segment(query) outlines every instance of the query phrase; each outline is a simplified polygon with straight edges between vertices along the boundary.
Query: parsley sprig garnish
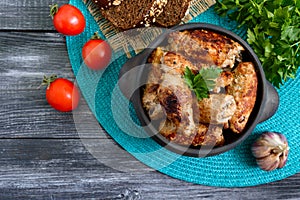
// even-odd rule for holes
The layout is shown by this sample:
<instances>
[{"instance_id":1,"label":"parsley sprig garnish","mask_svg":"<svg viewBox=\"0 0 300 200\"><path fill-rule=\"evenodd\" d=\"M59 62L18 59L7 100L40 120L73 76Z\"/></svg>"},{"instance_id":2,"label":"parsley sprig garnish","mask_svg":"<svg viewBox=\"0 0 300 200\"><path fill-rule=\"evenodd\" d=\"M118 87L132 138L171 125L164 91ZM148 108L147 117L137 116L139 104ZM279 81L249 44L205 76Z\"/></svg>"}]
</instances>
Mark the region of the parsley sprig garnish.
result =
<instances>
[{"instance_id":1,"label":"parsley sprig garnish","mask_svg":"<svg viewBox=\"0 0 300 200\"><path fill-rule=\"evenodd\" d=\"M278 88L289 78L294 78L297 70L300 65L300 0L276 0L272 1L266 0L217 0L217 3L215 7L216 12L222 16L228 15L230 19L235 20L239 23L241 28L244 24L247 28L247 41L251 46L259 58L262 63L266 78Z\"/></svg>"},{"instance_id":2,"label":"parsley sprig garnish","mask_svg":"<svg viewBox=\"0 0 300 200\"><path fill-rule=\"evenodd\" d=\"M209 90L210 92L214 88L216 84L216 80L219 76L222 70L218 68L208 68L199 70L199 72L196 76L189 68L190 67L186 67L185 72L183 77L185 81L191 90L195 92L195 94L198 100L202 100L204 98L208 98L209 96Z\"/></svg>"}]
</instances>

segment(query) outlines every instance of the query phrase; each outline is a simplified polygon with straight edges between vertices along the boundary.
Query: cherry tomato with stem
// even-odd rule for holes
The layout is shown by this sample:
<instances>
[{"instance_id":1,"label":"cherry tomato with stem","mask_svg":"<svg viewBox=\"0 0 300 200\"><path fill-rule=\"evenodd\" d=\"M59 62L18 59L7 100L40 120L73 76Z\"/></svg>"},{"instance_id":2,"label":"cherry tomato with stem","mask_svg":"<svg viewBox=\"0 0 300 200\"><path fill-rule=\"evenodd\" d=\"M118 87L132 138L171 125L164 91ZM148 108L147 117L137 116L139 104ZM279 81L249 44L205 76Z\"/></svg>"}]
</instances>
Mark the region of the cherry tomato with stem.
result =
<instances>
[{"instance_id":1,"label":"cherry tomato with stem","mask_svg":"<svg viewBox=\"0 0 300 200\"><path fill-rule=\"evenodd\" d=\"M105 40L101 39L98 33L96 32L90 40L85 43L82 49L82 56L83 60L87 67L88 67L93 70L99 70L103 69L109 65L112 55L112 50L110 46Z\"/></svg>"},{"instance_id":2,"label":"cherry tomato with stem","mask_svg":"<svg viewBox=\"0 0 300 200\"><path fill-rule=\"evenodd\" d=\"M74 84L74 83L64 78L57 78L56 74L51 76L49 78L45 76L44 77L44 81L43 79L42 85L47 85L46 94L46 99L50 106L59 111L64 112L68 112L73 110L77 108L79 103L80 97L80 93L78 89Z\"/></svg>"},{"instance_id":3,"label":"cherry tomato with stem","mask_svg":"<svg viewBox=\"0 0 300 200\"><path fill-rule=\"evenodd\" d=\"M65 35L70 36L78 35L84 31L86 24L85 18L79 9L72 5L68 4L63 5L59 8L57 4L55 4L51 6L50 13L51 18L52 16L54 26L57 31Z\"/></svg>"}]
</instances>

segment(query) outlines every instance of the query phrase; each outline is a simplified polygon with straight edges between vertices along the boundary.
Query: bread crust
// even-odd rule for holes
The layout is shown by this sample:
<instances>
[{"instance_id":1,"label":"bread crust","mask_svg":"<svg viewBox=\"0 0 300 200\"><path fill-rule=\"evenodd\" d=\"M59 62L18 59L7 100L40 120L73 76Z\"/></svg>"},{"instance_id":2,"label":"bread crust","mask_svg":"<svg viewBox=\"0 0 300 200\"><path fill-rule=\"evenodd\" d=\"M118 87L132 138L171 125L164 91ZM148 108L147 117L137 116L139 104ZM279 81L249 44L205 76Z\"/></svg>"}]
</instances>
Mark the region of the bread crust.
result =
<instances>
[{"instance_id":1,"label":"bread crust","mask_svg":"<svg viewBox=\"0 0 300 200\"><path fill-rule=\"evenodd\" d=\"M126 30L137 27L149 27L150 25L154 25L164 27L170 27L180 23L185 16L189 7L191 0L144 0L140 1L132 0L92 0L100 9L101 14L108 20L116 27L122 30Z\"/></svg>"},{"instance_id":2,"label":"bread crust","mask_svg":"<svg viewBox=\"0 0 300 200\"><path fill-rule=\"evenodd\" d=\"M110 4L109 6L103 7L103 4L106 4L107 0L104 3L100 0L93 0L94 3L98 6L103 17L110 21L114 26L123 30L125 30L130 29L135 27L142 22L152 6L156 0L122 0L120 4L116 5Z\"/></svg>"},{"instance_id":3,"label":"bread crust","mask_svg":"<svg viewBox=\"0 0 300 200\"><path fill-rule=\"evenodd\" d=\"M181 21L185 16L188 9L190 5L190 1L192 0L168 0L168 2L164 9L164 11L157 17L156 18L156 25L164 27L170 27L180 23Z\"/></svg>"}]
</instances>

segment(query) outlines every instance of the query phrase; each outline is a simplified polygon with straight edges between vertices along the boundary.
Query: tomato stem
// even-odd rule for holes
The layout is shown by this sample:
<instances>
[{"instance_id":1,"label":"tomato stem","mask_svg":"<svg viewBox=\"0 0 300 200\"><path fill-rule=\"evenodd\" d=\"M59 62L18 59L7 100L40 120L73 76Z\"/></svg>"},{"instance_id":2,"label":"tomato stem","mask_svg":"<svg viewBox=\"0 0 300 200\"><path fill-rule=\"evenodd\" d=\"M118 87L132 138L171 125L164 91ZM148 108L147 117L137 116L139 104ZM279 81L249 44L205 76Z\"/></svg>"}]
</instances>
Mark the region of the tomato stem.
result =
<instances>
[{"instance_id":1,"label":"tomato stem","mask_svg":"<svg viewBox=\"0 0 300 200\"><path fill-rule=\"evenodd\" d=\"M57 79L57 75L51 75L50 77L44 76L43 80L41 84L38 88L38 89L43 86L47 86L47 89L49 87L51 83Z\"/></svg>"},{"instance_id":2,"label":"tomato stem","mask_svg":"<svg viewBox=\"0 0 300 200\"><path fill-rule=\"evenodd\" d=\"M91 40L94 40L101 39L100 35L99 35L98 31L96 32L95 32L91 38Z\"/></svg>"},{"instance_id":3,"label":"tomato stem","mask_svg":"<svg viewBox=\"0 0 300 200\"><path fill-rule=\"evenodd\" d=\"M50 15L52 18L53 20L54 15L58 12L59 6L58 8L58 4L52 4L54 5L50 5Z\"/></svg>"}]
</instances>

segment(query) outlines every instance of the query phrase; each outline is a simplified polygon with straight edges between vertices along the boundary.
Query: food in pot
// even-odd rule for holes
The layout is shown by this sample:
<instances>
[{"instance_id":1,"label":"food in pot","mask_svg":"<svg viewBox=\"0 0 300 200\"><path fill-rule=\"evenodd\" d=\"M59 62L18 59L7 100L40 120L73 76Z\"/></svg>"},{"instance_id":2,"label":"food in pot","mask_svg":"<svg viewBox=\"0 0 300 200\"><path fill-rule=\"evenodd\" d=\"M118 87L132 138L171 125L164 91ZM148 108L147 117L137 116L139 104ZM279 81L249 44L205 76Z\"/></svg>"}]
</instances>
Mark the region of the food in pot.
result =
<instances>
[{"instance_id":1,"label":"food in pot","mask_svg":"<svg viewBox=\"0 0 300 200\"><path fill-rule=\"evenodd\" d=\"M199 120L201 123L205 123L220 124L227 123L232 117L236 111L236 103L234 98L232 95L224 94L212 94L208 96L210 97L209 98L205 98L198 102L199 114Z\"/></svg>"},{"instance_id":2,"label":"food in pot","mask_svg":"<svg viewBox=\"0 0 300 200\"><path fill-rule=\"evenodd\" d=\"M192 134L191 135L187 135L183 133L178 130L176 125L171 121L169 120L165 120L167 121L161 123L159 130L162 135L171 141L182 145L191 146L189 145L195 146L204 145L215 146L219 146L223 145L225 141L224 138L222 131L222 125L212 125L199 123Z\"/></svg>"},{"instance_id":3,"label":"food in pot","mask_svg":"<svg viewBox=\"0 0 300 200\"><path fill-rule=\"evenodd\" d=\"M162 49L158 48L155 52L153 58L155 60L157 60L156 55L160 56L160 64L153 65L153 71L160 71L160 77L151 75L152 79L148 81L151 85L146 86L145 94L143 98L144 106L148 108L153 118L151 119L155 119L158 117L153 116L153 110L163 108L165 113L168 117L168 119L174 123L177 127L183 133L187 135L191 135L195 129L195 123L193 119L193 101L192 92L187 85L182 77L183 73L183 66L188 64L192 66L193 65L181 56L176 56L172 53L168 53L162 54ZM151 89L152 84L158 84L158 88L155 90ZM149 97L156 101L149 102ZM159 73L156 73L157 76Z\"/></svg>"},{"instance_id":4,"label":"food in pot","mask_svg":"<svg viewBox=\"0 0 300 200\"><path fill-rule=\"evenodd\" d=\"M151 120L161 120L159 130L160 134L173 142L183 145L188 145L197 146L201 145L220 146L224 144L225 138L223 134L226 128L233 134L241 133L245 128L255 103L257 90L257 79L254 66L251 62L242 62L242 55L243 47L238 43L220 34L204 30L189 30L191 31L176 32L170 33L169 42L166 46L156 48L148 59L151 64L151 70L143 93L142 102L145 109L148 113ZM217 69L221 72L215 77L210 73L209 69ZM197 92L207 89L208 93L200 98ZM203 89L203 82L199 83L201 78L205 80L210 86ZM186 76L187 69L194 80L189 80Z\"/></svg>"},{"instance_id":5,"label":"food in pot","mask_svg":"<svg viewBox=\"0 0 300 200\"><path fill-rule=\"evenodd\" d=\"M226 93L233 96L237 105L236 111L230 120L229 119L230 128L233 132L238 133L242 132L245 127L253 108L255 104L257 91L257 78L254 66L251 62L241 62L234 71L234 77L232 83L226 87Z\"/></svg>"},{"instance_id":6,"label":"food in pot","mask_svg":"<svg viewBox=\"0 0 300 200\"><path fill-rule=\"evenodd\" d=\"M187 57L202 67L214 65L221 68L233 68L236 61L241 61L241 52L245 49L237 42L233 41L233 40L222 35L211 31L205 30L196 30L194 31L185 31L181 32L177 31L170 34L169 43L170 51L178 53Z\"/></svg>"}]
</instances>

